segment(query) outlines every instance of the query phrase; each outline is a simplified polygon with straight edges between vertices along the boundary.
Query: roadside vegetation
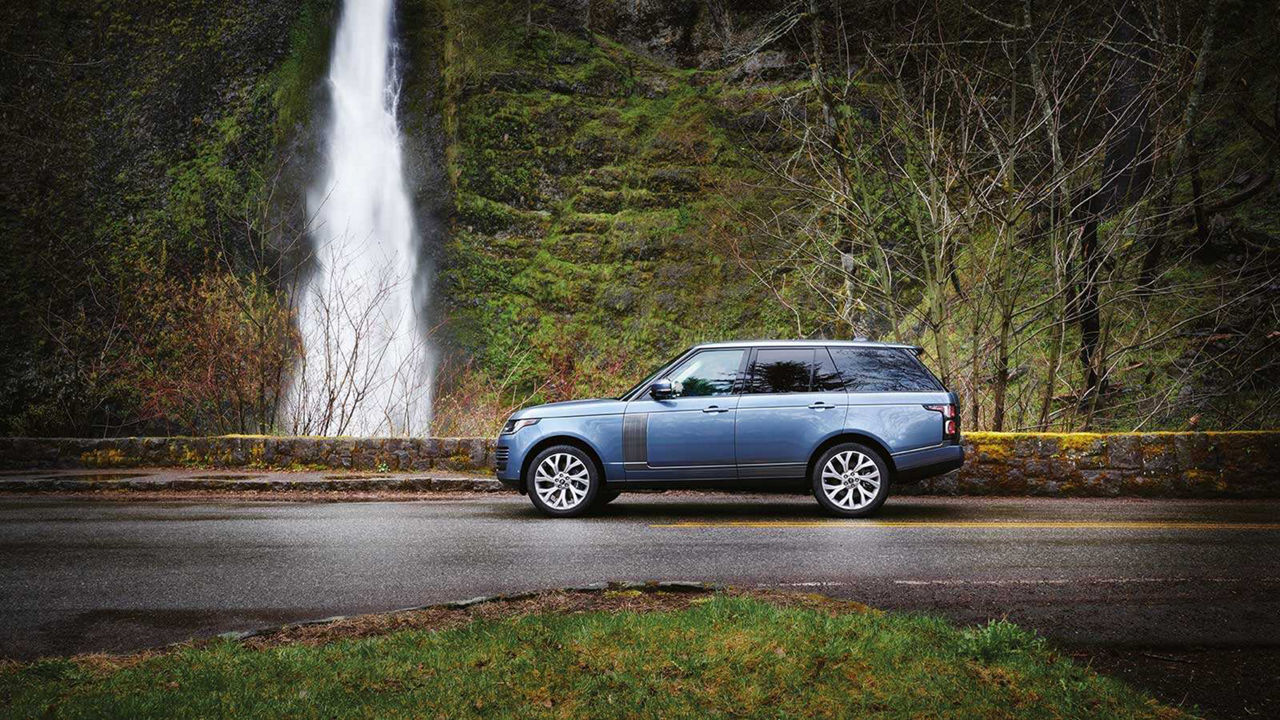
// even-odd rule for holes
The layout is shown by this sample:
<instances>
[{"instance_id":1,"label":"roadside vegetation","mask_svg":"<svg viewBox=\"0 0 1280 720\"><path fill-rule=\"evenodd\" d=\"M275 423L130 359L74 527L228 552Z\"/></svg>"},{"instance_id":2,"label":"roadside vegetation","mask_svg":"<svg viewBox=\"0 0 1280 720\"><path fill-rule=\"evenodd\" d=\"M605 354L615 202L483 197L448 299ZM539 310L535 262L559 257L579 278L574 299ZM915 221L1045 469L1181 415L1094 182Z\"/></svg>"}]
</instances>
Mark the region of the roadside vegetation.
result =
<instances>
[{"instance_id":1,"label":"roadside vegetation","mask_svg":"<svg viewBox=\"0 0 1280 720\"><path fill-rule=\"evenodd\" d=\"M754 597L741 595L626 591L596 593L597 601L553 595L540 606L517 603L504 609L439 611L388 616L256 642L215 641L151 656L47 660L0 669L0 699L6 717L76 718L81 717L435 717L628 718L632 717L1081 718L1181 718L1186 716L1057 654L1040 638L1005 621L961 630L938 618L873 611L857 605L803 596Z\"/></svg>"},{"instance_id":2,"label":"roadside vegetation","mask_svg":"<svg viewBox=\"0 0 1280 720\"><path fill-rule=\"evenodd\" d=\"M489 435L519 405L617 393L690 342L749 337L864 337L922 344L930 365L961 397L963 427L977 431L1253 430L1280 424L1280 386L1266 381L1280 366L1280 74L1276 4L1219 0L938 2L907 11L899 1L625 2L399 0L397 26L408 175L435 281L429 297L437 365L433 435ZM0 9L0 69L15 80L0 89L11 114L0 172L0 330L13 348L0 357L0 433L53 436L287 433L278 410L299 350L293 315L298 277L310 267L304 194L315 174L336 0L187 3L71 1Z\"/></svg>"},{"instance_id":3,"label":"roadside vegetation","mask_svg":"<svg viewBox=\"0 0 1280 720\"><path fill-rule=\"evenodd\" d=\"M934 371L960 395L966 428L999 431L1247 429L1274 425L1274 390L1260 381L1280 358L1274 288L1279 276L1273 120L1249 109L1280 91L1265 52L1275 10L1222 3L1058 3L944 4L905 14L893 3L708 3L704 10L651 9L642 21L688 41L654 47L620 9L568 20L545 7L520 16L518 4L496 0L452 8L449 25L458 63L449 68L450 168L458 205L441 272L448 319L437 419L446 434L491 433L511 409L526 403L613 394L690 342L742 337L861 337L921 344Z\"/></svg>"}]
</instances>

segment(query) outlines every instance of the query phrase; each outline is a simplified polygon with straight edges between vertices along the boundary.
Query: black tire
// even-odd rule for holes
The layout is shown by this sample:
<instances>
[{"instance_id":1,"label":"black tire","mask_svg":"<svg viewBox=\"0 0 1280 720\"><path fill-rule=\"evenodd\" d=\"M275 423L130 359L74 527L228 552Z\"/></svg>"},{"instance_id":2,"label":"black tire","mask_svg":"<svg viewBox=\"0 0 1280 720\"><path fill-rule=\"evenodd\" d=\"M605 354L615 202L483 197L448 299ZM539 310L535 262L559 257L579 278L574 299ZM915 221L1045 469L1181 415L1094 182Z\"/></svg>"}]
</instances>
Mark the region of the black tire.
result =
<instances>
[{"instance_id":1,"label":"black tire","mask_svg":"<svg viewBox=\"0 0 1280 720\"><path fill-rule=\"evenodd\" d=\"M525 479L528 496L535 507L543 514L552 517L564 518L580 516L592 508L600 492L601 487L600 470L590 456L578 447L571 445L556 445L547 448L538 453L529 464ZM580 479L586 483L585 494L578 494L582 489Z\"/></svg>"},{"instance_id":2,"label":"black tire","mask_svg":"<svg viewBox=\"0 0 1280 720\"><path fill-rule=\"evenodd\" d=\"M816 500L827 513L841 517L858 518L867 517L876 513L888 497L891 478L887 464L879 452L874 449L855 442L846 442L832 447L822 454L814 465L811 474L811 488ZM838 482L824 481L824 471L832 463L831 470L841 476ZM874 464L875 471L874 475L864 459ZM872 490L871 479L873 475L878 482Z\"/></svg>"}]
</instances>

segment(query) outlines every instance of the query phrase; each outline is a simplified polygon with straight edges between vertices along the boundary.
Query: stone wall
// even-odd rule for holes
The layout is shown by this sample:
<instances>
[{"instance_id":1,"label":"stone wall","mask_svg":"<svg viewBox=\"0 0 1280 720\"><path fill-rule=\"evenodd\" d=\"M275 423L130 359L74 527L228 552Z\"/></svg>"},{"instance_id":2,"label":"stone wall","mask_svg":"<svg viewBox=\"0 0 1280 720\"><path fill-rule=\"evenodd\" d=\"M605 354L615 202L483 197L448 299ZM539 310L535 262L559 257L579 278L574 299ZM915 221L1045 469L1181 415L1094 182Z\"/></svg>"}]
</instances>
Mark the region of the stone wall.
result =
<instances>
[{"instance_id":1,"label":"stone wall","mask_svg":"<svg viewBox=\"0 0 1280 720\"><path fill-rule=\"evenodd\" d=\"M0 438L0 468L12 469L172 467L250 468L297 470L319 469L393 471L449 470L454 471L489 472L492 467L493 440L478 438L425 438L421 439L254 436L217 436L213 437L153 437L86 439L64 438Z\"/></svg>"},{"instance_id":2,"label":"stone wall","mask_svg":"<svg viewBox=\"0 0 1280 720\"><path fill-rule=\"evenodd\" d=\"M897 487L896 492L904 494L1003 495L1031 495L1085 497L1142 496L1161 497L1230 497L1241 498L1280 497L1280 431L1251 432L1063 433L998 433L976 432L965 435L966 459L964 467L953 473Z\"/></svg>"},{"instance_id":3,"label":"stone wall","mask_svg":"<svg viewBox=\"0 0 1280 720\"><path fill-rule=\"evenodd\" d=\"M899 485L894 491L901 494L1018 495L1097 497L1122 496L1280 498L1280 431L1253 432L1069 434L1041 433L970 433L965 436L966 464L961 470L940 477ZM491 472L493 440L481 438L376 439L252 436L75 439L59 438L0 438L0 468L10 469L166 467L190 467L404 471L443 470L485 473Z\"/></svg>"}]
</instances>

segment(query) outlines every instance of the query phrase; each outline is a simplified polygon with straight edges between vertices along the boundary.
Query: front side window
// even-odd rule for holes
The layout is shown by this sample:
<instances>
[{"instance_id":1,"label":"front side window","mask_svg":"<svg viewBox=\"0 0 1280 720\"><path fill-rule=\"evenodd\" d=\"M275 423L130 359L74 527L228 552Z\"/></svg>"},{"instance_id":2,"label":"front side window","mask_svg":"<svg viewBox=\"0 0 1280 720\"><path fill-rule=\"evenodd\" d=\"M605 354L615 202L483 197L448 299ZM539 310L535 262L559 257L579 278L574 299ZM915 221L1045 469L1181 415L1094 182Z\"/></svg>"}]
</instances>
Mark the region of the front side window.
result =
<instances>
[{"instance_id":1,"label":"front side window","mask_svg":"<svg viewBox=\"0 0 1280 720\"><path fill-rule=\"evenodd\" d=\"M788 348L786 349L762 349L757 351L751 370L746 392L751 393L779 393L810 392L815 353L813 348Z\"/></svg>"},{"instance_id":2,"label":"front side window","mask_svg":"<svg viewBox=\"0 0 1280 720\"><path fill-rule=\"evenodd\" d=\"M830 351L840 375L844 381L846 390L850 392L935 392L943 389L912 353L908 349L898 348L831 347Z\"/></svg>"},{"instance_id":3,"label":"front side window","mask_svg":"<svg viewBox=\"0 0 1280 720\"><path fill-rule=\"evenodd\" d=\"M732 393L745 350L739 349L726 349L699 352L674 369L667 377L672 381L675 397L693 397L727 395Z\"/></svg>"}]
</instances>

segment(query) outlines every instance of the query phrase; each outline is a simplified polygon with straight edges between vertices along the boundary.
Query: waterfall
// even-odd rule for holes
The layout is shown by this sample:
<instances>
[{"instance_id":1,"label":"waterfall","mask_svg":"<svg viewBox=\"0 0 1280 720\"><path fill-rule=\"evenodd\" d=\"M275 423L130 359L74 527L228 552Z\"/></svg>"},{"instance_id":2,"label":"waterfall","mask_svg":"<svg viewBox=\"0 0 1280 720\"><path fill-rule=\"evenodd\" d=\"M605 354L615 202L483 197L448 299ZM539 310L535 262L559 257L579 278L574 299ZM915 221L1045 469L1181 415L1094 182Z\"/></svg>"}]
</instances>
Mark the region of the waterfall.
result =
<instances>
[{"instance_id":1,"label":"waterfall","mask_svg":"<svg viewBox=\"0 0 1280 720\"><path fill-rule=\"evenodd\" d=\"M298 295L298 324L304 351L292 376L288 403L294 433L370 436L426 434L430 420L430 357L424 312L427 289L419 271L419 239L402 169L402 148L396 113L399 91L392 34L394 0L345 0L334 44L328 79L330 114L324 144L325 168L307 196L308 228L315 268Z\"/></svg>"}]
</instances>

